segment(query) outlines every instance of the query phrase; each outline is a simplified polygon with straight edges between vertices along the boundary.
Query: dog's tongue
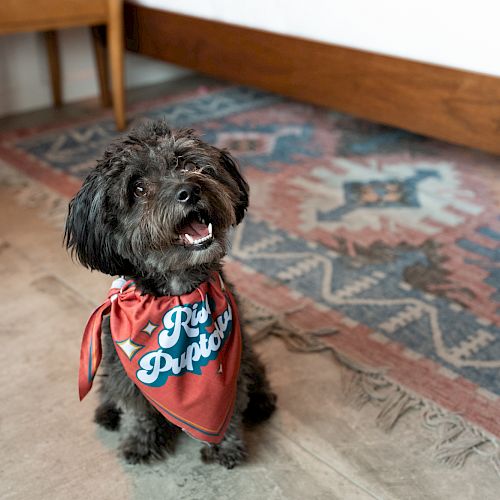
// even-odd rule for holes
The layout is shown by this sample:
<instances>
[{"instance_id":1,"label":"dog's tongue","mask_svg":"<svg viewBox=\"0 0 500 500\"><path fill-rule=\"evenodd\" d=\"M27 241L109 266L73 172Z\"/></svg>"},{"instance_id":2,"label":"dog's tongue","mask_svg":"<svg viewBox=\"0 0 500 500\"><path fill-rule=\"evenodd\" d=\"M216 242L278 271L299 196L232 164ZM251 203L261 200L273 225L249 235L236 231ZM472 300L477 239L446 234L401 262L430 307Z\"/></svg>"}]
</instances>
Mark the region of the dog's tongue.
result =
<instances>
[{"instance_id":1,"label":"dog's tongue","mask_svg":"<svg viewBox=\"0 0 500 500\"><path fill-rule=\"evenodd\" d=\"M195 240L203 237L208 236L209 232L207 225L199 222L192 222L186 226L181 230L181 234L187 234L191 236Z\"/></svg>"}]
</instances>

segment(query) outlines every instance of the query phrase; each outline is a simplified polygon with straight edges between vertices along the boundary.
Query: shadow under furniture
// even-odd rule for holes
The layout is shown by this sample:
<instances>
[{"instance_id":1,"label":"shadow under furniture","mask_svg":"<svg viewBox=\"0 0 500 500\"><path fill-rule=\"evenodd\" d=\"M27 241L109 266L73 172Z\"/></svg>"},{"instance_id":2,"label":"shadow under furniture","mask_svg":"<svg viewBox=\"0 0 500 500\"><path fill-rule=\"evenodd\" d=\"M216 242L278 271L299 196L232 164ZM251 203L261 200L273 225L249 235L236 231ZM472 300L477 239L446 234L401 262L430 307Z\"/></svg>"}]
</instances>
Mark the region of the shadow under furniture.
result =
<instances>
[{"instance_id":1,"label":"shadow under furniture","mask_svg":"<svg viewBox=\"0 0 500 500\"><path fill-rule=\"evenodd\" d=\"M116 125L118 130L123 130L125 126L124 66L123 27L123 0L32 0L28 2L16 0L1 0L0 5L0 35L20 32L37 31L43 32L47 49L54 106L59 107L62 103L62 89L57 30L67 28L81 26L90 26L95 54L102 106L113 106ZM110 90L109 73L111 73L111 92Z\"/></svg>"}]
</instances>

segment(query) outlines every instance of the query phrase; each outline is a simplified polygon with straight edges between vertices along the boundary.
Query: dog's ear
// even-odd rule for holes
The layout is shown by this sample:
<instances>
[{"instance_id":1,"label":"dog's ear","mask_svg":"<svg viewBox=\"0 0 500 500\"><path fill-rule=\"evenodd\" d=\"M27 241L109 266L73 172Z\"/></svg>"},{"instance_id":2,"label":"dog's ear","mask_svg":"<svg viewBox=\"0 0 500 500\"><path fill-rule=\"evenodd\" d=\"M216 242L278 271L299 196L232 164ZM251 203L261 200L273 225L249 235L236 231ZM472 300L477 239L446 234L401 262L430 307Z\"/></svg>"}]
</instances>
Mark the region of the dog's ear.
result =
<instances>
[{"instance_id":1,"label":"dog's ear","mask_svg":"<svg viewBox=\"0 0 500 500\"><path fill-rule=\"evenodd\" d=\"M64 242L66 246L82 265L92 270L97 270L106 274L113 275L127 274L130 264L117 253L112 238L112 231L108 223L105 219L106 209L106 202L100 176L91 173L80 190L70 203L64 234Z\"/></svg>"},{"instance_id":2,"label":"dog's ear","mask_svg":"<svg viewBox=\"0 0 500 500\"><path fill-rule=\"evenodd\" d=\"M221 163L237 184L239 189L239 199L235 208L236 224L239 224L242 220L248 207L249 201L249 187L242 175L239 167L235 159L225 150L221 150Z\"/></svg>"}]
</instances>

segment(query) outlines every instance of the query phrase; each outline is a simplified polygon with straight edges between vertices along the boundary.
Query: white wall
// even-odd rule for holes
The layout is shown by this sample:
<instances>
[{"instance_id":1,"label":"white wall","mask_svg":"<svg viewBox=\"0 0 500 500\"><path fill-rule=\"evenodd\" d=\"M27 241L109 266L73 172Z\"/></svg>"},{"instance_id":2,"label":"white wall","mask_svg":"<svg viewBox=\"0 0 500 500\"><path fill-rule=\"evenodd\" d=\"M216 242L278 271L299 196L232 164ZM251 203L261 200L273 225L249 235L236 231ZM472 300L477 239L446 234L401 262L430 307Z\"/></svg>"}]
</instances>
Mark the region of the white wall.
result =
<instances>
[{"instance_id":1,"label":"white wall","mask_svg":"<svg viewBox=\"0 0 500 500\"><path fill-rule=\"evenodd\" d=\"M46 107L52 104L48 64L44 41L40 33L23 33L0 37L0 116ZM59 31L59 42L63 79L63 100L69 102L97 95L98 89L93 50L90 33L86 27ZM126 84L128 88L160 82L176 78L188 73L188 70L130 53L126 53Z\"/></svg>"}]
</instances>

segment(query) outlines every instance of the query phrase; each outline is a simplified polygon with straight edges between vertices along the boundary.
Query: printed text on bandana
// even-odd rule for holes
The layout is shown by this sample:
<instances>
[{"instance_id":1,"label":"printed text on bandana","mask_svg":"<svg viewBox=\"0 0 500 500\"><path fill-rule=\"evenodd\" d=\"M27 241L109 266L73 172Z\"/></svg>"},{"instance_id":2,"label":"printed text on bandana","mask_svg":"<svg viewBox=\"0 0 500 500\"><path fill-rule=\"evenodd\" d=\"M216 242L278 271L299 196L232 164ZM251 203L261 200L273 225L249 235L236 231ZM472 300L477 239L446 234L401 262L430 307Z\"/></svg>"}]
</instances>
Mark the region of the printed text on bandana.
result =
<instances>
[{"instance_id":1,"label":"printed text on bandana","mask_svg":"<svg viewBox=\"0 0 500 500\"><path fill-rule=\"evenodd\" d=\"M146 385L158 387L164 385L170 375L177 376L187 372L201 374L201 367L217 357L219 351L232 331L232 312L229 302L225 310L215 319L212 316L207 295L206 301L174 307L163 316L162 323L163 328L158 334L158 341L159 349L145 354L138 362L140 368L136 373L138 380Z\"/></svg>"}]
</instances>

